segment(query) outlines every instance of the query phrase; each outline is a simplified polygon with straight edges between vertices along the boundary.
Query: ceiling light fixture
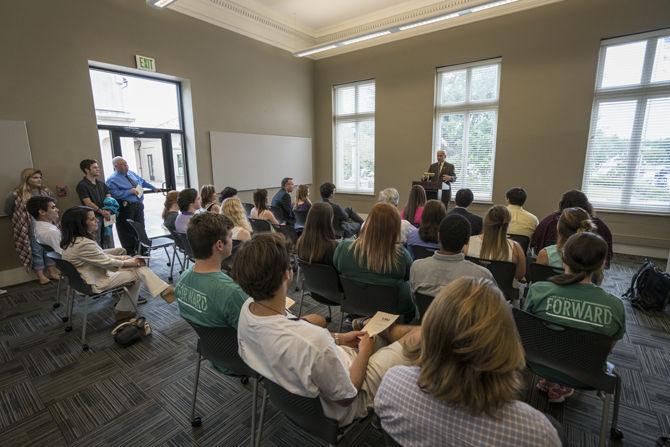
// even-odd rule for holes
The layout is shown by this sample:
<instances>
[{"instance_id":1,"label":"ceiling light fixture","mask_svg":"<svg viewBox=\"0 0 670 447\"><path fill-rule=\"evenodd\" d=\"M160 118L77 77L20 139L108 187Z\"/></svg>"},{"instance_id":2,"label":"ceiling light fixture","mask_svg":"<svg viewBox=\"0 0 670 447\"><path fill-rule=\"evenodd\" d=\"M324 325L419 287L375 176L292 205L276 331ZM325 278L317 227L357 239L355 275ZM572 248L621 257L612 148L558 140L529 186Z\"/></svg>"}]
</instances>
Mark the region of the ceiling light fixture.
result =
<instances>
[{"instance_id":1,"label":"ceiling light fixture","mask_svg":"<svg viewBox=\"0 0 670 447\"><path fill-rule=\"evenodd\" d=\"M340 47L384 36L394 33L403 31L447 20L501 6L519 1L520 0L498 0L474 7L465 9L444 15L442 15L419 21L396 27L389 28L381 31L360 36L342 41L332 42L322 46L315 47L295 53L294 56L298 57L302 57L318 53ZM170 2L174 0L146 0L149 1L166 1Z\"/></svg>"},{"instance_id":2,"label":"ceiling light fixture","mask_svg":"<svg viewBox=\"0 0 670 447\"><path fill-rule=\"evenodd\" d=\"M166 7L175 1L176 0L146 0L147 4L150 6L157 8L161 8L161 9Z\"/></svg>"}]
</instances>

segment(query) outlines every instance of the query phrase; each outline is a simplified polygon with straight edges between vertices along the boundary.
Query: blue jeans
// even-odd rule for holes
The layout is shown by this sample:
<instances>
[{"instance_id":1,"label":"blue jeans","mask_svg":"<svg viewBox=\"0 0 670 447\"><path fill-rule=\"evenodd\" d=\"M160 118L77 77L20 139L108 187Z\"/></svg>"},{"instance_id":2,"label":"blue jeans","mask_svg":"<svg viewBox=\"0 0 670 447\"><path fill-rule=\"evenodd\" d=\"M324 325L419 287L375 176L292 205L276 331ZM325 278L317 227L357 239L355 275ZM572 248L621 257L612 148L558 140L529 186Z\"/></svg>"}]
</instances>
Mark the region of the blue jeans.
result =
<instances>
[{"instance_id":1,"label":"blue jeans","mask_svg":"<svg viewBox=\"0 0 670 447\"><path fill-rule=\"evenodd\" d=\"M45 266L49 267L55 265L54 261L46 256L46 252L42 247L37 241L35 237L34 233L31 232L30 236L30 240L32 256L32 266L33 270L44 270Z\"/></svg>"}]
</instances>

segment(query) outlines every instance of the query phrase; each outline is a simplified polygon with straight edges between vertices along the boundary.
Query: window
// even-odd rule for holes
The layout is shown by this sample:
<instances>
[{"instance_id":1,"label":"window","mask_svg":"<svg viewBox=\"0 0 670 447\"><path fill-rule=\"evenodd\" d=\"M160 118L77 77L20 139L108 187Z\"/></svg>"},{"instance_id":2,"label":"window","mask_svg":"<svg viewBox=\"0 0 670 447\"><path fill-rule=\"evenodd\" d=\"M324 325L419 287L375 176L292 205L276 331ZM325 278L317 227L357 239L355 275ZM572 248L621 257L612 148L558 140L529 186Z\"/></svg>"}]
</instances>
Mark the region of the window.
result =
<instances>
[{"instance_id":1,"label":"window","mask_svg":"<svg viewBox=\"0 0 670 447\"><path fill-rule=\"evenodd\" d=\"M670 213L670 30L603 41L601 46L583 181L583 189L597 208L604 209L637 212Z\"/></svg>"},{"instance_id":2,"label":"window","mask_svg":"<svg viewBox=\"0 0 670 447\"><path fill-rule=\"evenodd\" d=\"M500 80L500 60L489 60L470 64L440 68L437 73L437 87L434 130L434 151L443 150L447 153L447 161L455 166L457 180L451 185L455 192L461 188L470 188L473 192L476 201L492 201L493 171L494 167Z\"/></svg>"},{"instance_id":3,"label":"window","mask_svg":"<svg viewBox=\"0 0 670 447\"><path fill-rule=\"evenodd\" d=\"M375 139L375 80L337 86L334 87L334 117L333 130L335 151L334 156L335 182L338 190L345 192L373 194L374 190L374 161Z\"/></svg>"},{"instance_id":4,"label":"window","mask_svg":"<svg viewBox=\"0 0 670 447\"><path fill-rule=\"evenodd\" d=\"M147 157L148 164L148 168L150 180L155 180L154 166L153 161L153 156L152 154L148 154Z\"/></svg>"}]
</instances>

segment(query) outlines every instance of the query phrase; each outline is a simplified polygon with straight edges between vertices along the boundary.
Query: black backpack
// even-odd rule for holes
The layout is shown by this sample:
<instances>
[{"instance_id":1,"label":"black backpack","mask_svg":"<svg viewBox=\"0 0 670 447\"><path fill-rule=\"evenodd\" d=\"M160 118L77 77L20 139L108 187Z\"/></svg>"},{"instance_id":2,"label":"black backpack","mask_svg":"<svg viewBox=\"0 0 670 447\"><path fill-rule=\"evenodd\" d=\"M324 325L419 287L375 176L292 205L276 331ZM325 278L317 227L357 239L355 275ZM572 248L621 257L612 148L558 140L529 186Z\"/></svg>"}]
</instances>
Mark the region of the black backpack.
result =
<instances>
[{"instance_id":1,"label":"black backpack","mask_svg":"<svg viewBox=\"0 0 670 447\"><path fill-rule=\"evenodd\" d=\"M623 296L629 299L633 307L645 310L663 310L670 300L670 274L662 271L651 260L645 260L645 262L632 279L630 287Z\"/></svg>"}]
</instances>

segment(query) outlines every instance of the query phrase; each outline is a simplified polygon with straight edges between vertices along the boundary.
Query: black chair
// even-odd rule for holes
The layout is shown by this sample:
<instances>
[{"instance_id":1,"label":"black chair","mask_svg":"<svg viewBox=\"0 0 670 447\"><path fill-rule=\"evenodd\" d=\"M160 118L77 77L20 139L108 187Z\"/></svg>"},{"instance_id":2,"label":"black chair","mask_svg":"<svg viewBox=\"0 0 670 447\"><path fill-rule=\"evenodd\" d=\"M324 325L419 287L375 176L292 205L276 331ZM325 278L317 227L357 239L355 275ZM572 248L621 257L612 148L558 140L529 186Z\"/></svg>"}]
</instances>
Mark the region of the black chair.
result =
<instances>
[{"instance_id":1,"label":"black chair","mask_svg":"<svg viewBox=\"0 0 670 447\"><path fill-rule=\"evenodd\" d=\"M256 425L258 389L258 384L262 378L241 359L238 352L238 341L236 329L223 327L205 327L189 322L198 336L197 348L198 356L195 373L191 413L191 425L196 428L202 424L202 418L195 415L198 388L201 363L203 359L209 360L227 370L244 381L251 380L253 384L252 399L252 410L250 444L253 447L260 444L265 407L267 396L264 388L262 396L262 402L258 424L258 435L256 439Z\"/></svg>"},{"instance_id":2,"label":"black chair","mask_svg":"<svg viewBox=\"0 0 670 447\"><path fill-rule=\"evenodd\" d=\"M563 273L563 269L558 269L545 265L536 263L532 263L528 266L528 270L526 276L529 285L535 282L543 281L547 281L551 276L559 275Z\"/></svg>"},{"instance_id":3,"label":"black chair","mask_svg":"<svg viewBox=\"0 0 670 447\"><path fill-rule=\"evenodd\" d=\"M297 243L298 236L296 232L295 228L287 225L272 225L275 231L284 235L287 240L293 244Z\"/></svg>"},{"instance_id":4,"label":"black chair","mask_svg":"<svg viewBox=\"0 0 670 447\"><path fill-rule=\"evenodd\" d=\"M164 249L167 259L167 266L171 265L170 258L167 248L170 247L174 247L175 243L172 238L165 236L159 236L151 238L148 237L142 224L131 219L126 219L127 223L132 227L138 241L137 254L141 254L147 252L151 255L151 252L157 249ZM169 278L170 282L173 278Z\"/></svg>"},{"instance_id":5,"label":"black chair","mask_svg":"<svg viewBox=\"0 0 670 447\"><path fill-rule=\"evenodd\" d=\"M274 216L280 224L285 222L285 217L284 219L283 211L279 208L275 206L271 205L270 210Z\"/></svg>"},{"instance_id":6,"label":"black chair","mask_svg":"<svg viewBox=\"0 0 670 447\"><path fill-rule=\"evenodd\" d=\"M57 286L56 300L52 307L54 310L61 306L60 299L61 283L63 278L63 274L61 273L60 272L58 281ZM40 243L39 243L40 247L41 246L45 253L51 253L56 251L49 245Z\"/></svg>"},{"instance_id":7,"label":"black chair","mask_svg":"<svg viewBox=\"0 0 670 447\"><path fill-rule=\"evenodd\" d=\"M624 436L617 426L620 396L620 378L613 369L613 365L605 372L605 366L614 341L611 337L550 322L514 307L513 312L517 327L525 352L527 365L533 374L533 379L529 391L533 390L537 376L535 372L538 367L549 368L572 380L567 381L548 376L543 370L543 377L549 381L555 382L578 389L603 391L606 395L601 418L600 445L604 447L606 442L608 415L612 394L615 398L610 433L611 439L620 439Z\"/></svg>"},{"instance_id":8,"label":"black chair","mask_svg":"<svg viewBox=\"0 0 670 447\"><path fill-rule=\"evenodd\" d=\"M491 272L498 286L501 290L508 301L513 302L519 299L519 290L513 286L516 273L516 264L508 261L495 261L487 260L466 256L466 259L470 261L486 268Z\"/></svg>"},{"instance_id":9,"label":"black chair","mask_svg":"<svg viewBox=\"0 0 670 447\"><path fill-rule=\"evenodd\" d=\"M114 288L103 291L99 293L94 292L91 286L83 280L78 270L70 262L65 260L57 252L51 252L46 255L53 260L60 271L68 280L68 287L67 294L68 298L67 307L67 313L62 321L70 323L65 328L65 332L72 332L72 317L75 295L78 293L84 296L84 302L82 328L81 338L82 348L85 351L89 349L86 338L88 307L89 299L93 300L111 293L112 294L120 292L128 293L128 287L133 283L127 283Z\"/></svg>"},{"instance_id":10,"label":"black chair","mask_svg":"<svg viewBox=\"0 0 670 447\"><path fill-rule=\"evenodd\" d=\"M425 314L435 297L427 295L418 292L414 292L414 299L417 307L419 311L420 321L422 320Z\"/></svg>"},{"instance_id":11,"label":"black chair","mask_svg":"<svg viewBox=\"0 0 670 447\"><path fill-rule=\"evenodd\" d=\"M425 258L433 256L436 250L421 246L411 245L410 248L411 249L414 260L422 259Z\"/></svg>"},{"instance_id":12,"label":"black chair","mask_svg":"<svg viewBox=\"0 0 670 447\"><path fill-rule=\"evenodd\" d=\"M298 228L304 228L306 221L308 211L294 209L295 223L295 227Z\"/></svg>"},{"instance_id":13,"label":"black chair","mask_svg":"<svg viewBox=\"0 0 670 447\"><path fill-rule=\"evenodd\" d=\"M526 253L527 255L529 247L530 243L530 239L528 236L515 234L509 234L506 236L510 239L519 243L525 255Z\"/></svg>"},{"instance_id":14,"label":"black chair","mask_svg":"<svg viewBox=\"0 0 670 447\"><path fill-rule=\"evenodd\" d=\"M243 207L244 207L247 218L251 218L251 211L254 207L254 204L248 203L242 203Z\"/></svg>"},{"instance_id":15,"label":"black chair","mask_svg":"<svg viewBox=\"0 0 670 447\"><path fill-rule=\"evenodd\" d=\"M309 294L312 299L328 307L328 316L327 321L330 322L332 318L331 306L341 306L343 299L342 289L337 271L331 265L311 263L298 259L298 262L302 278L300 287L302 291L301 294L298 315L300 317L305 293ZM342 332L343 316L341 315L339 332Z\"/></svg>"},{"instance_id":16,"label":"black chair","mask_svg":"<svg viewBox=\"0 0 670 447\"><path fill-rule=\"evenodd\" d=\"M260 219L256 219L250 218L249 221L251 225L253 233L254 232L271 232L272 230L272 226L271 222L264 220Z\"/></svg>"},{"instance_id":17,"label":"black chair","mask_svg":"<svg viewBox=\"0 0 670 447\"><path fill-rule=\"evenodd\" d=\"M341 311L350 314L364 316L372 316L378 311L401 315L399 320L403 320L403 315L400 309L400 299L399 288L394 286L365 283L340 275L340 279L344 292Z\"/></svg>"},{"instance_id":18,"label":"black chair","mask_svg":"<svg viewBox=\"0 0 670 447\"><path fill-rule=\"evenodd\" d=\"M231 255L222 262L222 270L229 274L232 270L232 267L236 254L243 242L239 240L233 240L232 243L233 244L232 248Z\"/></svg>"},{"instance_id":19,"label":"black chair","mask_svg":"<svg viewBox=\"0 0 670 447\"><path fill-rule=\"evenodd\" d=\"M194 262L194 258L193 256L191 247L186 234L183 233L173 232L172 235L177 248L184 254L184 262L182 266L182 270L178 273L182 274L184 270L188 268L190 262ZM172 265L171 270L170 276L172 276ZM172 255L175 256L175 254Z\"/></svg>"}]
</instances>

